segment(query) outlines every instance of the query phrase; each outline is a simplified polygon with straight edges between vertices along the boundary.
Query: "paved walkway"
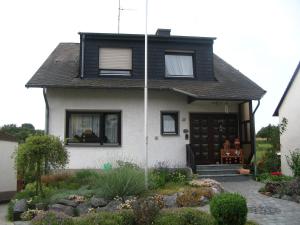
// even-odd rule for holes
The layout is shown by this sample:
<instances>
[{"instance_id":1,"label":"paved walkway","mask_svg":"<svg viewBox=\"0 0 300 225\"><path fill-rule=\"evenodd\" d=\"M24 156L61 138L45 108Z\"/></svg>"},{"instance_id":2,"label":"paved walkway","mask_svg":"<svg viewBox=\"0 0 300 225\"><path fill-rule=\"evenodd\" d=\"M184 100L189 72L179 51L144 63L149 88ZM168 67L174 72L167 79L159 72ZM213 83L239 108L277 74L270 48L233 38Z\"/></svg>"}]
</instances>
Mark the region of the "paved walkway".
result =
<instances>
[{"instance_id":1,"label":"paved walkway","mask_svg":"<svg viewBox=\"0 0 300 225\"><path fill-rule=\"evenodd\" d=\"M300 204L294 202L268 197L257 192L264 184L250 180L248 181L230 182L221 182L226 191L234 192L238 192L247 198L247 202L249 210L248 219L255 221L261 225L300 225Z\"/></svg>"}]
</instances>

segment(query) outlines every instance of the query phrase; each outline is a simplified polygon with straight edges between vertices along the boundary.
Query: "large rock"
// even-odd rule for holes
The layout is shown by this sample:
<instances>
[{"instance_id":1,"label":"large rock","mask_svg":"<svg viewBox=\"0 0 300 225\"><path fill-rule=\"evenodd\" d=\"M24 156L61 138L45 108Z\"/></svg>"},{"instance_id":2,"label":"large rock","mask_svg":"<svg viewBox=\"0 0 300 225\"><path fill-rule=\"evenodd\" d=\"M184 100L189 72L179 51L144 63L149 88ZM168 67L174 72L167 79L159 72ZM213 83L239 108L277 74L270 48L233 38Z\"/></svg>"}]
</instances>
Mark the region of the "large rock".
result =
<instances>
[{"instance_id":1,"label":"large rock","mask_svg":"<svg viewBox=\"0 0 300 225\"><path fill-rule=\"evenodd\" d=\"M65 205L66 206L77 207L78 204L80 204L71 200L65 199L60 199L56 202L59 204Z\"/></svg>"},{"instance_id":2,"label":"large rock","mask_svg":"<svg viewBox=\"0 0 300 225\"><path fill-rule=\"evenodd\" d=\"M206 178L205 179L193 180L189 182L190 185L196 187L207 187L211 189L214 194L219 194L225 191L222 185L218 182L212 179Z\"/></svg>"},{"instance_id":3,"label":"large rock","mask_svg":"<svg viewBox=\"0 0 300 225\"><path fill-rule=\"evenodd\" d=\"M23 199L16 201L16 202L13 209L13 219L16 220L20 220L20 217L23 212L27 211L28 207L27 202L25 199Z\"/></svg>"},{"instance_id":4,"label":"large rock","mask_svg":"<svg viewBox=\"0 0 300 225\"><path fill-rule=\"evenodd\" d=\"M283 195L281 198L281 199L289 201L292 201L294 199L292 197L287 195Z\"/></svg>"},{"instance_id":5,"label":"large rock","mask_svg":"<svg viewBox=\"0 0 300 225\"><path fill-rule=\"evenodd\" d=\"M108 201L103 198L100 198L92 197L90 201L92 207L94 208L103 207L107 205L108 203Z\"/></svg>"},{"instance_id":6,"label":"large rock","mask_svg":"<svg viewBox=\"0 0 300 225\"><path fill-rule=\"evenodd\" d=\"M79 204L76 208L78 212L79 216L80 216L84 215L88 213L90 208L92 208L91 204L89 203L83 203Z\"/></svg>"},{"instance_id":7,"label":"large rock","mask_svg":"<svg viewBox=\"0 0 300 225\"><path fill-rule=\"evenodd\" d=\"M112 200L112 201L108 203L105 207L101 207L97 208L97 211L110 211L108 212L116 211L120 209L120 205L122 202L118 200Z\"/></svg>"},{"instance_id":8,"label":"large rock","mask_svg":"<svg viewBox=\"0 0 300 225\"><path fill-rule=\"evenodd\" d=\"M164 203L164 207L167 208L172 208L177 207L176 198L177 200L177 193L176 193L172 195L167 196L169 195L164 195L163 197Z\"/></svg>"},{"instance_id":9,"label":"large rock","mask_svg":"<svg viewBox=\"0 0 300 225\"><path fill-rule=\"evenodd\" d=\"M49 211L60 212L65 214L69 216L74 216L74 208L72 206L68 206L60 204L54 204L49 206Z\"/></svg>"}]
</instances>

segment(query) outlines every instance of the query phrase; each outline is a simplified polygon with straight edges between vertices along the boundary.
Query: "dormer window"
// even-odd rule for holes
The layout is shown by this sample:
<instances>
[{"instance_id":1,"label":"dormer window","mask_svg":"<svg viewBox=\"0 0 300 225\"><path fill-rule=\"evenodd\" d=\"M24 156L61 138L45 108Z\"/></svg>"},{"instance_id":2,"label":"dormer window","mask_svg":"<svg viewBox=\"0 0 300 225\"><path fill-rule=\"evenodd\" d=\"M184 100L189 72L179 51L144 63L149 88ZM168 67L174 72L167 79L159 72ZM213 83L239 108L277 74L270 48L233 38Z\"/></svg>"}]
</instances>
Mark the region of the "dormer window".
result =
<instances>
[{"instance_id":1,"label":"dormer window","mask_svg":"<svg viewBox=\"0 0 300 225\"><path fill-rule=\"evenodd\" d=\"M194 76L193 54L192 52L188 53L184 52L166 52L165 55L165 76L168 77L182 77L193 78Z\"/></svg>"},{"instance_id":2,"label":"dormer window","mask_svg":"<svg viewBox=\"0 0 300 225\"><path fill-rule=\"evenodd\" d=\"M104 76L130 76L132 72L132 49L128 48L100 48L99 51L99 75Z\"/></svg>"}]
</instances>

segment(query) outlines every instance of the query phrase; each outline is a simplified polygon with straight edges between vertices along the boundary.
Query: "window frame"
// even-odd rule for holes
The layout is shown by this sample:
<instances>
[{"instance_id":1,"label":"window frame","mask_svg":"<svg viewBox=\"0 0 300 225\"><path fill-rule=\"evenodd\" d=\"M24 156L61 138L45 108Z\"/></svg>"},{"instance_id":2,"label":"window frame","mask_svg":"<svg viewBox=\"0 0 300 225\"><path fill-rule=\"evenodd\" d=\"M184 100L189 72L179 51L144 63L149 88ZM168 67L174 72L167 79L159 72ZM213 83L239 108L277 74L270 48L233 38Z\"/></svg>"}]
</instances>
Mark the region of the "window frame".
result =
<instances>
[{"instance_id":1,"label":"window frame","mask_svg":"<svg viewBox=\"0 0 300 225\"><path fill-rule=\"evenodd\" d=\"M179 112L177 111L161 111L160 115L161 125L160 123L161 127L161 135L164 136L179 136ZM166 115L171 115L175 116L175 132L165 132L164 129L163 116Z\"/></svg>"},{"instance_id":2,"label":"window frame","mask_svg":"<svg viewBox=\"0 0 300 225\"><path fill-rule=\"evenodd\" d=\"M172 79L176 78L183 79L194 79L196 76L196 68L195 64L196 60L195 57L195 53L194 51L190 51L174 50L168 50L164 52L164 77L167 79ZM182 75L167 75L166 72L166 55L172 55L187 56L191 56L192 58L192 62L193 74L192 76Z\"/></svg>"},{"instance_id":3,"label":"window frame","mask_svg":"<svg viewBox=\"0 0 300 225\"><path fill-rule=\"evenodd\" d=\"M111 78L116 77L131 77L133 73L133 55L134 53L133 48L129 47L125 47L109 46L98 46L98 76ZM131 69L108 69L100 68L100 49L102 48L106 48L123 49L130 49L131 51ZM128 72L128 74L114 73L116 74L101 74L101 71L121 71Z\"/></svg>"},{"instance_id":4,"label":"window frame","mask_svg":"<svg viewBox=\"0 0 300 225\"><path fill-rule=\"evenodd\" d=\"M122 112L118 110L107 110L103 111L95 110L66 110L65 131L65 145L72 146L90 146L95 147L93 146L110 147L121 147L122 143L122 138L121 133L122 135ZM100 141L95 143L84 142L74 143L68 143L69 133L69 128L70 116L73 114L98 114L100 123L99 130L99 137ZM118 116L118 140L117 138L118 143L104 143L105 129L105 115L107 115L108 114L117 114Z\"/></svg>"}]
</instances>

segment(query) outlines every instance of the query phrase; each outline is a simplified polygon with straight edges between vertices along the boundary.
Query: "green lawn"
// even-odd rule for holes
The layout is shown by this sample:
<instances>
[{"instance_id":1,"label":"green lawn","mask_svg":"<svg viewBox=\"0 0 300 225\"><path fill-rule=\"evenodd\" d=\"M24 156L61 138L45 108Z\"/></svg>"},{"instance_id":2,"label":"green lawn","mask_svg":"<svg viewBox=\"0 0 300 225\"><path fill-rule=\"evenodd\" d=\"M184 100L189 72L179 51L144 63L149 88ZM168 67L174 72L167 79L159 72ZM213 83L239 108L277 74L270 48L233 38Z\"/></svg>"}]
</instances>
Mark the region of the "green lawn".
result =
<instances>
[{"instance_id":1,"label":"green lawn","mask_svg":"<svg viewBox=\"0 0 300 225\"><path fill-rule=\"evenodd\" d=\"M256 157L257 161L261 160L264 155L268 150L269 149L273 146L272 145L266 141L265 141L260 140L256 142Z\"/></svg>"}]
</instances>

